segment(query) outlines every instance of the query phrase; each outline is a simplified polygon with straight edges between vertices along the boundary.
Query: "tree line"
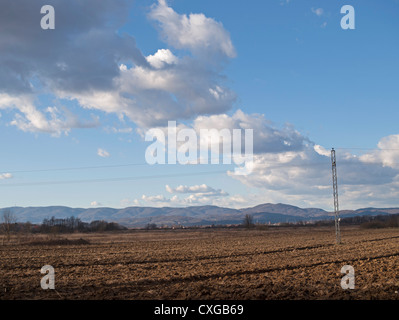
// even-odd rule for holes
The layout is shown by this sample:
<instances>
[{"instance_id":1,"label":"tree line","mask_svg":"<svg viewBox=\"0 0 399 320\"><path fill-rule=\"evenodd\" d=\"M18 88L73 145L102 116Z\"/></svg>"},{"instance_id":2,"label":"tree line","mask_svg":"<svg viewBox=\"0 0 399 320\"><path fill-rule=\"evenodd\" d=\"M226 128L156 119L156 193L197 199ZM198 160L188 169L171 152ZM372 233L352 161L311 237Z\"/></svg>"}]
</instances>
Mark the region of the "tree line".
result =
<instances>
[{"instance_id":1,"label":"tree line","mask_svg":"<svg viewBox=\"0 0 399 320\"><path fill-rule=\"evenodd\" d=\"M54 216L48 219L44 219L40 227L39 232L44 233L62 233L85 232L94 232L113 231L126 229L126 228L114 222L108 222L101 220L96 220L89 223L81 221L81 219L73 216L64 219L56 218Z\"/></svg>"},{"instance_id":2,"label":"tree line","mask_svg":"<svg viewBox=\"0 0 399 320\"><path fill-rule=\"evenodd\" d=\"M102 220L98 220L90 222L83 222L80 218L72 216L67 218L55 218L54 216L50 218L45 218L41 224L33 224L29 222L18 222L14 213L10 209L6 209L1 213L0 222L0 234L4 234L3 243L5 241L9 242L11 234L21 234L44 233L50 233L55 234L59 233L90 232L100 232L126 230L126 228L114 222L107 222Z\"/></svg>"}]
</instances>

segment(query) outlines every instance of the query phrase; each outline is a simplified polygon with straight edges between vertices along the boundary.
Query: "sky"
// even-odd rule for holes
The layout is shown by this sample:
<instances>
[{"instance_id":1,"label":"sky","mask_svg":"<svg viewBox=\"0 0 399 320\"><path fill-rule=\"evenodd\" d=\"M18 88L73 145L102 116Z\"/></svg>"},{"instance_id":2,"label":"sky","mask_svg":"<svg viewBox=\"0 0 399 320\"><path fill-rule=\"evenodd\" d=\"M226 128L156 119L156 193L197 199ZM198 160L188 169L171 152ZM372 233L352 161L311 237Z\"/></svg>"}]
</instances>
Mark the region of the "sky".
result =
<instances>
[{"instance_id":1,"label":"sky","mask_svg":"<svg viewBox=\"0 0 399 320\"><path fill-rule=\"evenodd\" d=\"M333 210L330 148L336 149L340 209L399 206L399 135L397 123L399 116L399 1L349 0L345 1L279 0L262 1L208 0L88 0L84 1L40 0L2 0L0 4L0 207L60 205L74 207L183 206L214 205L235 208L251 207L263 203L280 203ZM253 160L249 174L235 175L236 163L149 164L146 153L155 140L146 141L146 134L152 130L166 133L169 121L176 122L178 130L190 130L200 137L201 130L253 130ZM54 7L54 29L43 29L40 22L47 14L40 11L45 4ZM340 13L344 4L354 7L354 29L342 29L341 22L348 12Z\"/></svg>"}]
</instances>

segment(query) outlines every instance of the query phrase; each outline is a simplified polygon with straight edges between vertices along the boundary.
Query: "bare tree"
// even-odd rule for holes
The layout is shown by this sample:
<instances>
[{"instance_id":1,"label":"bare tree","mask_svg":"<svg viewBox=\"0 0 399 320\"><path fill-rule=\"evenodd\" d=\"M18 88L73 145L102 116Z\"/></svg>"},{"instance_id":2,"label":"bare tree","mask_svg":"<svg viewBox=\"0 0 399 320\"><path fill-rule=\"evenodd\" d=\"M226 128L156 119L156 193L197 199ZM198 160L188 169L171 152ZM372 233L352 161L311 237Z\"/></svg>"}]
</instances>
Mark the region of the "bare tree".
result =
<instances>
[{"instance_id":1,"label":"bare tree","mask_svg":"<svg viewBox=\"0 0 399 320\"><path fill-rule=\"evenodd\" d=\"M15 223L16 223L16 218L13 212L9 209L4 209L1 217L2 219L2 225L5 236L8 243L10 240L11 232ZM3 239L3 245L4 243L4 237Z\"/></svg>"},{"instance_id":2,"label":"bare tree","mask_svg":"<svg viewBox=\"0 0 399 320\"><path fill-rule=\"evenodd\" d=\"M243 223L244 227L249 228L247 229L254 227L253 218L253 216L249 214L246 214L244 218Z\"/></svg>"}]
</instances>

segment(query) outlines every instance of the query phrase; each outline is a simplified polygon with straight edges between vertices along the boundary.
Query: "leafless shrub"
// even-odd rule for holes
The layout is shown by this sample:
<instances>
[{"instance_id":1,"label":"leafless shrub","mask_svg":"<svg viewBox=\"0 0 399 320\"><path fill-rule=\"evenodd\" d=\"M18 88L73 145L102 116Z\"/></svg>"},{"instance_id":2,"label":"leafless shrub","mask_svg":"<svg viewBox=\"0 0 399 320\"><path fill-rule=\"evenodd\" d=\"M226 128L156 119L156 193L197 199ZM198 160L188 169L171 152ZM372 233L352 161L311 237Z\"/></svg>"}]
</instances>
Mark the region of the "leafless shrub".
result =
<instances>
[{"instance_id":1,"label":"leafless shrub","mask_svg":"<svg viewBox=\"0 0 399 320\"><path fill-rule=\"evenodd\" d=\"M72 239L60 238L58 239L52 239L33 241L29 242L28 245L36 246L43 245L53 246L66 245L86 245L90 244L90 241L81 238L79 239Z\"/></svg>"},{"instance_id":2,"label":"leafless shrub","mask_svg":"<svg viewBox=\"0 0 399 320\"><path fill-rule=\"evenodd\" d=\"M254 227L253 216L249 214L246 214L243 221L243 224L245 228L249 229Z\"/></svg>"},{"instance_id":3,"label":"leafless shrub","mask_svg":"<svg viewBox=\"0 0 399 320\"><path fill-rule=\"evenodd\" d=\"M6 239L7 243L9 243L10 242L11 234L13 230L13 226L14 226L16 222L16 218L12 211L9 209L4 209L1 216L2 220L2 229L4 233L3 242L3 246Z\"/></svg>"}]
</instances>

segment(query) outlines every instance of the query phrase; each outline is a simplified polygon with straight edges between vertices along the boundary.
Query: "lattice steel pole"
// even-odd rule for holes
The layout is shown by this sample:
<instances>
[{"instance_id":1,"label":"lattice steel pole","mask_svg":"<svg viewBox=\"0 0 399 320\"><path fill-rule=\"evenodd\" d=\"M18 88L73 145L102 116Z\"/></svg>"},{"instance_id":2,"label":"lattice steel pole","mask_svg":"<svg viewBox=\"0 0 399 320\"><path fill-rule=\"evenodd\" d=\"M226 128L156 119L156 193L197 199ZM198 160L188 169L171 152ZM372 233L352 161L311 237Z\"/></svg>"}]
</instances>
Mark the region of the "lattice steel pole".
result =
<instances>
[{"instance_id":1,"label":"lattice steel pole","mask_svg":"<svg viewBox=\"0 0 399 320\"><path fill-rule=\"evenodd\" d=\"M334 148L333 147L331 152L332 170L333 189L334 203L335 222L336 240L336 244L340 244L341 240L340 231L339 221L340 222L339 214L338 193L337 173L336 164L336 156Z\"/></svg>"}]
</instances>

